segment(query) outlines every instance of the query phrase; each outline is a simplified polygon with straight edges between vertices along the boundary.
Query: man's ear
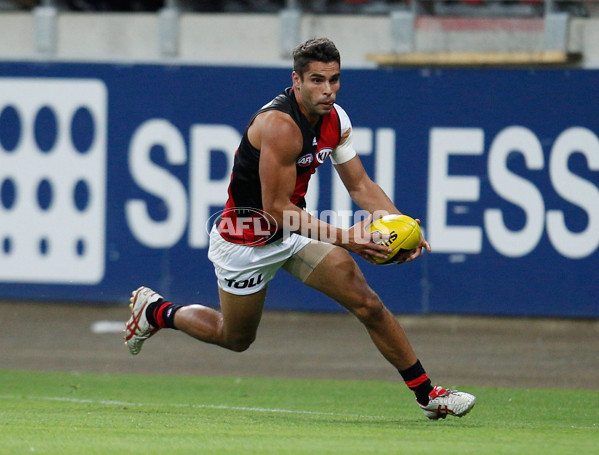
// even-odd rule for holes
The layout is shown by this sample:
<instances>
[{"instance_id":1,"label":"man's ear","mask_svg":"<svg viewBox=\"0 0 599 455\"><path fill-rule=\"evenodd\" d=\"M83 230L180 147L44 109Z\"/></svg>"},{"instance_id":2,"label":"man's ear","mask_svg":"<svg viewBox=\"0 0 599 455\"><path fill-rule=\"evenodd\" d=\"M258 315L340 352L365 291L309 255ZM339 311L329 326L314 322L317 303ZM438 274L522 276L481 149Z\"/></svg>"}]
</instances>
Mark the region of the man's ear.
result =
<instances>
[{"instance_id":1,"label":"man's ear","mask_svg":"<svg viewBox=\"0 0 599 455\"><path fill-rule=\"evenodd\" d=\"M294 88L298 90L300 89L300 85L301 77L296 71L293 71L292 74L292 80Z\"/></svg>"}]
</instances>

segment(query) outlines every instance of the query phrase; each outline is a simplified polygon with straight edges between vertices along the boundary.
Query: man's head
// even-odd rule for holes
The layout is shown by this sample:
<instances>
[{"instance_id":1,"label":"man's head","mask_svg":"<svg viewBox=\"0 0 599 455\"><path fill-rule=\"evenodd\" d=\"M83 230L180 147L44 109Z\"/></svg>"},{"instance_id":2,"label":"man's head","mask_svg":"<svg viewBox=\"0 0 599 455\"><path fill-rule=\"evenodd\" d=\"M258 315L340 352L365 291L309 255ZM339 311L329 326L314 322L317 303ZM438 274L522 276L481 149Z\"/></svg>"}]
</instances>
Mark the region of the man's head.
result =
<instances>
[{"instance_id":1,"label":"man's head","mask_svg":"<svg viewBox=\"0 0 599 455\"><path fill-rule=\"evenodd\" d=\"M307 41L294 49L294 70L292 76L294 94L301 111L308 119L313 124L318 121L319 116L327 114L332 110L340 85L340 56L334 44L326 38L320 38Z\"/></svg>"},{"instance_id":2,"label":"man's head","mask_svg":"<svg viewBox=\"0 0 599 455\"><path fill-rule=\"evenodd\" d=\"M310 63L315 61L324 63L335 62L340 65L340 54L333 42L326 38L314 38L316 39L311 39L299 45L294 49L293 54L294 64L293 69L301 78L308 68Z\"/></svg>"}]
</instances>

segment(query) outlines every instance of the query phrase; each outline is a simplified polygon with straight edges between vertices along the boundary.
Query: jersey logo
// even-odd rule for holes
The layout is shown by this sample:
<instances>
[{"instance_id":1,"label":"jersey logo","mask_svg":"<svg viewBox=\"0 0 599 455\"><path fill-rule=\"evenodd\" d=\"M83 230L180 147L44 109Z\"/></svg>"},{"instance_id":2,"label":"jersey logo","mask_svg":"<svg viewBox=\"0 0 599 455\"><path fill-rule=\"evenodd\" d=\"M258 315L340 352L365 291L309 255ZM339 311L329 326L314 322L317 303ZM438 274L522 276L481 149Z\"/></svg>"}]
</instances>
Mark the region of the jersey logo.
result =
<instances>
[{"instance_id":1,"label":"jersey logo","mask_svg":"<svg viewBox=\"0 0 599 455\"><path fill-rule=\"evenodd\" d=\"M319 163L322 164L328 157L331 153L332 152L332 148L323 148L317 152L316 157Z\"/></svg>"},{"instance_id":2,"label":"jersey logo","mask_svg":"<svg viewBox=\"0 0 599 455\"><path fill-rule=\"evenodd\" d=\"M317 146L317 140L315 136L313 139L312 146Z\"/></svg>"},{"instance_id":3,"label":"jersey logo","mask_svg":"<svg viewBox=\"0 0 599 455\"><path fill-rule=\"evenodd\" d=\"M310 154L306 154L301 157L297 160L297 164L300 166L305 167L307 167L311 165L313 161L313 156L310 152Z\"/></svg>"}]
</instances>

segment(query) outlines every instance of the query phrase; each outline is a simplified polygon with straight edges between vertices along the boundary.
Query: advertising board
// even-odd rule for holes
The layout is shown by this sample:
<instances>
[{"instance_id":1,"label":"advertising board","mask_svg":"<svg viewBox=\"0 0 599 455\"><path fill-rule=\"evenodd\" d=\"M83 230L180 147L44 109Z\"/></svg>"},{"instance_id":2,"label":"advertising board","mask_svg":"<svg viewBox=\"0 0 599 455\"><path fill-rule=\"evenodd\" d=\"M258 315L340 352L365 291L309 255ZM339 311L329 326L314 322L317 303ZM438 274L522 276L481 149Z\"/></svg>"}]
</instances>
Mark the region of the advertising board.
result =
<instances>
[{"instance_id":1,"label":"advertising board","mask_svg":"<svg viewBox=\"0 0 599 455\"><path fill-rule=\"evenodd\" d=\"M224 206L234 152L251 115L291 83L290 70L276 68L0 62L0 295L4 298L67 300L79 302L126 302L130 291L144 284L178 302L218 304L214 271L207 257L209 218ZM394 312L598 317L599 309L597 277L599 237L599 72L578 70L477 70L455 69L364 70L344 70L338 102L348 113L353 123L354 144L369 174L390 195L401 211L420 220L434 251L411 264L390 267L374 266L358 259L370 284ZM330 164L323 165L311 179L307 208L321 218L348 227L356 209ZM267 309L337 311L336 304L297 283L282 271L270 285Z\"/></svg>"}]
</instances>

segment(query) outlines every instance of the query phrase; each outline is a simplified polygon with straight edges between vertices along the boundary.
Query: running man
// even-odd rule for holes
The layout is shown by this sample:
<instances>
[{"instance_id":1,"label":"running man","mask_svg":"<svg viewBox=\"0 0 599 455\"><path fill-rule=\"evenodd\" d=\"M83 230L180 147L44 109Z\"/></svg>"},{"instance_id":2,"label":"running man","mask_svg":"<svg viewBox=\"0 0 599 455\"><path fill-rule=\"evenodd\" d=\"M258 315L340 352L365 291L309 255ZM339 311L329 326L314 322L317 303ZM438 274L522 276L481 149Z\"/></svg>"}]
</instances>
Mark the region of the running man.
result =
<instances>
[{"instance_id":1,"label":"running man","mask_svg":"<svg viewBox=\"0 0 599 455\"><path fill-rule=\"evenodd\" d=\"M225 211L210 233L209 259L213 262L219 287L220 311L198 304L177 306L143 285L131 294L132 314L126 325L125 338L131 354L138 354L147 339L163 328L178 329L199 340L239 352L247 350L255 339L264 306L268 283L281 268L305 284L327 295L353 314L363 323L377 349L399 372L406 384L415 394L417 403L429 419L437 419L452 415L460 417L469 413L477 398L466 393L433 386L400 324L370 287L350 252L372 262L372 257L385 257L390 249L373 241L363 230L369 218L347 229L339 229L311 216L305 209L305 196L311 174L329 157L354 202L366 212L401 213L379 186L369 178L352 145L351 122L345 111L335 103L340 84L340 55L333 42L325 38L311 39L295 48L292 86L254 114L236 152ZM424 238L419 247L397 261L409 263L431 247ZM291 228L295 233L282 235Z\"/></svg>"}]
</instances>

